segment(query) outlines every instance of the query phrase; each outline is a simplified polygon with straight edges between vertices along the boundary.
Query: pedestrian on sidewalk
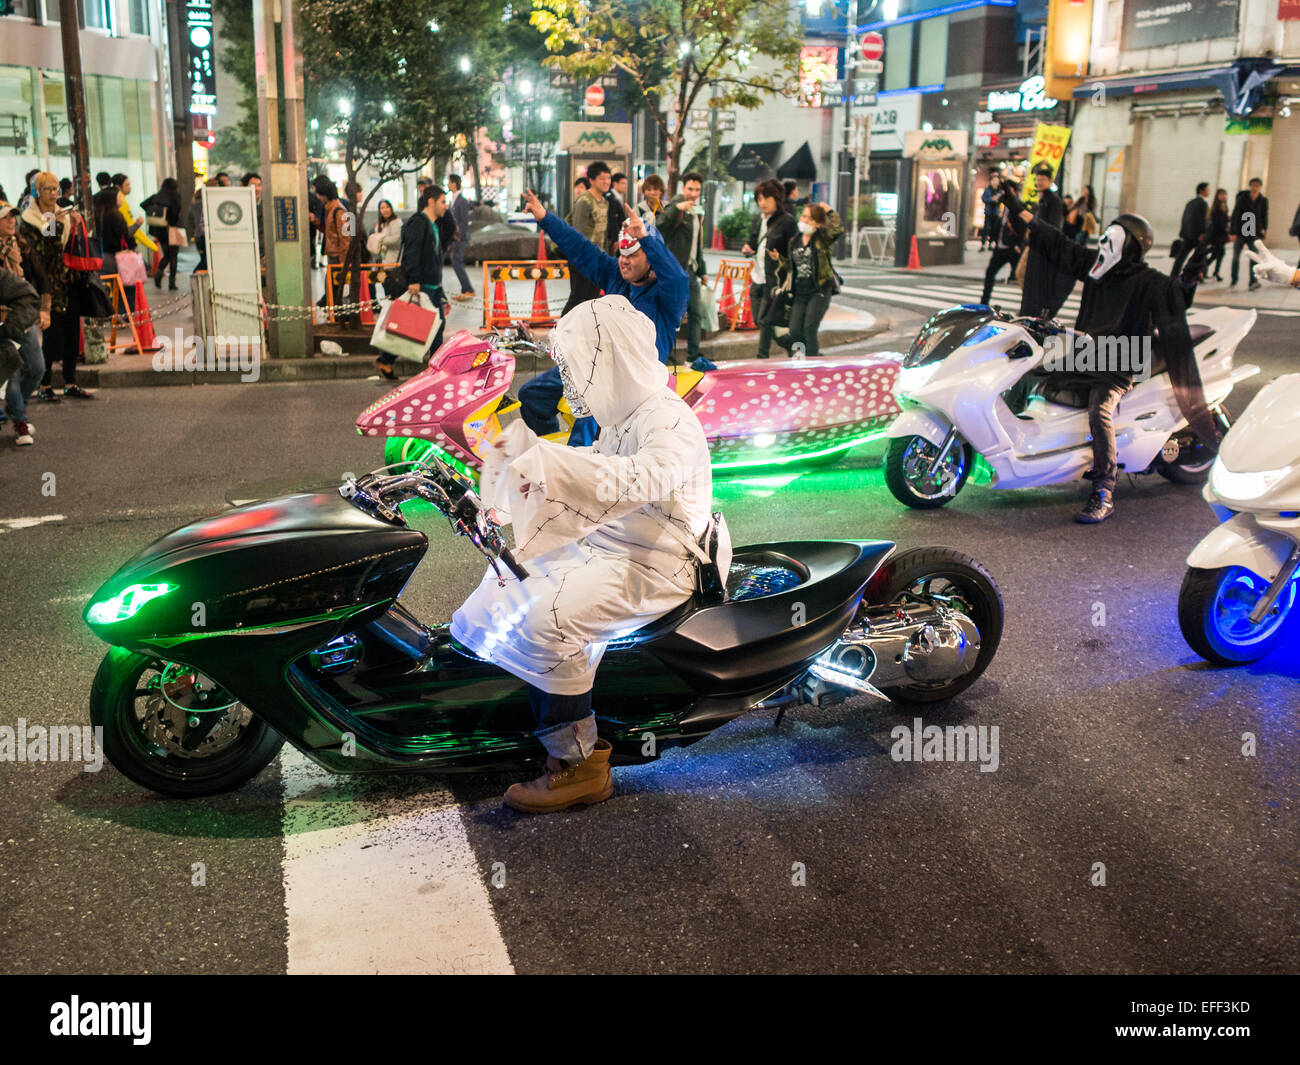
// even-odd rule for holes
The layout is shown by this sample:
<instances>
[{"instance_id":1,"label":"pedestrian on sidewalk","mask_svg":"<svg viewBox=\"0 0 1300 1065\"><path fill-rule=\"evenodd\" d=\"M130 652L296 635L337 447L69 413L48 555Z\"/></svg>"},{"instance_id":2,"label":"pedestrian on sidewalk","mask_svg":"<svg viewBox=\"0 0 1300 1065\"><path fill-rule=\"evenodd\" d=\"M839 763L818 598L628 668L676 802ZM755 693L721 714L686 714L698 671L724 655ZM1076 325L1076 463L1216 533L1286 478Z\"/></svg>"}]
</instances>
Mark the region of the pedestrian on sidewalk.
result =
<instances>
[{"instance_id":1,"label":"pedestrian on sidewalk","mask_svg":"<svg viewBox=\"0 0 1300 1065\"><path fill-rule=\"evenodd\" d=\"M407 293L415 298L421 293L427 296L439 314L439 325L428 351L431 356L441 345L447 316L450 306L442 286L442 273L446 231L439 223L447 212L446 191L435 185L430 185L421 193L420 210L412 214L403 225L400 264L408 285ZM375 365L384 380L395 381L399 378L392 368L397 356L384 352L376 358Z\"/></svg>"},{"instance_id":2,"label":"pedestrian on sidewalk","mask_svg":"<svg viewBox=\"0 0 1300 1065\"><path fill-rule=\"evenodd\" d=\"M775 339L778 344L792 353L800 349L809 357L820 356L818 330L832 298L840 289L831 259L833 243L845 232L841 220L827 202L808 204L803 209L798 222L798 234L790 242L787 256L777 256L780 267L791 274L791 304L789 334Z\"/></svg>"},{"instance_id":3,"label":"pedestrian on sidewalk","mask_svg":"<svg viewBox=\"0 0 1300 1065\"><path fill-rule=\"evenodd\" d=\"M1229 236L1229 215L1227 193L1225 188L1217 188L1210 211L1207 238L1208 251L1205 272L1208 277L1212 271L1215 280L1222 282L1220 268L1224 257Z\"/></svg>"},{"instance_id":4,"label":"pedestrian on sidewalk","mask_svg":"<svg viewBox=\"0 0 1300 1065\"><path fill-rule=\"evenodd\" d=\"M1059 270L1039 252L1031 249L1027 256L1022 297L1019 311L1021 317L1054 319L1074 287L1075 279L1071 274ZM1038 197L1034 212L1034 220L1060 230L1064 219L1062 198L1052 189L1053 171L1049 163L1039 163L1032 170Z\"/></svg>"},{"instance_id":5,"label":"pedestrian on sidewalk","mask_svg":"<svg viewBox=\"0 0 1300 1065\"><path fill-rule=\"evenodd\" d=\"M1239 264L1243 248L1248 247L1254 250L1256 241L1267 240L1268 218L1268 199L1262 193L1262 179L1257 177L1250 180L1248 188L1239 192L1230 218L1228 239L1234 246L1231 268L1230 285L1236 286L1239 279ZM1254 278L1255 262L1248 256L1248 277L1250 290L1258 289L1261 285Z\"/></svg>"},{"instance_id":6,"label":"pedestrian on sidewalk","mask_svg":"<svg viewBox=\"0 0 1300 1065\"><path fill-rule=\"evenodd\" d=\"M53 173L41 172L34 177L35 198L21 214L19 233L48 279L50 298L50 325L43 330L42 345L45 365L40 396L43 401L52 403L60 401L52 386L52 367L56 360L61 363L64 385L63 394L71 398L92 399L93 395L76 384L77 357L80 343L80 320L71 289L79 277L64 262L64 252L71 238L73 219L80 217L74 208L57 208L59 181Z\"/></svg>"},{"instance_id":7,"label":"pedestrian on sidewalk","mask_svg":"<svg viewBox=\"0 0 1300 1065\"><path fill-rule=\"evenodd\" d=\"M327 177L321 175L316 178L316 192L323 202L322 213L323 247L328 265L336 268L327 272L328 282L334 305L341 305L345 271L342 267L345 263L351 243L349 213L340 200L336 185ZM323 295L317 306L327 306L328 301Z\"/></svg>"},{"instance_id":8,"label":"pedestrian on sidewalk","mask_svg":"<svg viewBox=\"0 0 1300 1065\"><path fill-rule=\"evenodd\" d=\"M453 174L448 177L448 187L451 194L450 205L450 214L455 227L455 235L450 247L450 261L462 291L453 298L459 301L472 300L475 295L472 282L467 272L465 264L465 252L469 245L471 230L470 207L469 202L462 192L462 179L460 175Z\"/></svg>"},{"instance_id":9,"label":"pedestrian on sidewalk","mask_svg":"<svg viewBox=\"0 0 1300 1065\"><path fill-rule=\"evenodd\" d=\"M1061 231L1069 238L1086 247L1090 236L1097 231L1095 197L1091 185L1085 185L1079 196L1067 204Z\"/></svg>"},{"instance_id":10,"label":"pedestrian on sidewalk","mask_svg":"<svg viewBox=\"0 0 1300 1065\"><path fill-rule=\"evenodd\" d=\"M33 428L26 418L26 401L38 387L44 372L44 359L41 347L41 329L48 327L50 320L50 296L48 279L30 248L17 232L18 220L17 208L0 200L0 274L6 273L29 284L40 298L40 309L36 320L24 332L16 344L21 363L12 373L4 387L5 412L14 425L17 446L33 445Z\"/></svg>"},{"instance_id":11,"label":"pedestrian on sidewalk","mask_svg":"<svg viewBox=\"0 0 1300 1065\"><path fill-rule=\"evenodd\" d=\"M169 290L176 290L176 277L179 245L171 242L171 230L180 227L181 204L177 179L169 176L164 180L156 193L141 203L141 208L146 214L162 220L163 224L150 226L150 234L162 250L162 257L153 276L155 287L161 289L163 273L169 272Z\"/></svg>"},{"instance_id":12,"label":"pedestrian on sidewalk","mask_svg":"<svg viewBox=\"0 0 1300 1065\"><path fill-rule=\"evenodd\" d=\"M993 250L985 274L980 303L990 305L994 285L998 274L1005 265L1012 271L1007 281L1012 279L1017 264L1023 252L1025 235L1023 229L1018 220L1003 208ZM1004 186L1018 193L1018 185L1009 179Z\"/></svg>"},{"instance_id":13,"label":"pedestrian on sidewalk","mask_svg":"<svg viewBox=\"0 0 1300 1065\"><path fill-rule=\"evenodd\" d=\"M685 325L687 353L692 369L704 371L716 369L716 365L701 354L703 285L707 277L703 245L703 221L704 209L700 201L703 185L703 176L692 170L682 176L682 191L657 217L657 226L666 244L690 278L689 300Z\"/></svg>"},{"instance_id":14,"label":"pedestrian on sidewalk","mask_svg":"<svg viewBox=\"0 0 1300 1065\"><path fill-rule=\"evenodd\" d=\"M602 161L595 161L588 165L586 175L588 187L578 198L571 213L571 226L602 253L609 254L608 214L609 204L605 197L612 183L612 176L609 166ZM570 295L562 312L561 317L581 303L600 296L600 288L569 264Z\"/></svg>"},{"instance_id":15,"label":"pedestrian on sidewalk","mask_svg":"<svg viewBox=\"0 0 1300 1065\"><path fill-rule=\"evenodd\" d=\"M665 186L662 178L656 174L650 174L643 181L641 185L641 198L636 204L636 210L642 217L648 226L654 225L658 214L664 208L663 199L665 192Z\"/></svg>"},{"instance_id":16,"label":"pedestrian on sidewalk","mask_svg":"<svg viewBox=\"0 0 1300 1065\"><path fill-rule=\"evenodd\" d=\"M1209 228L1210 203L1208 182L1199 182L1196 187L1196 195L1185 204L1181 220L1178 240L1169 275L1176 278L1181 276L1184 265L1198 247L1206 240Z\"/></svg>"},{"instance_id":17,"label":"pedestrian on sidewalk","mask_svg":"<svg viewBox=\"0 0 1300 1065\"><path fill-rule=\"evenodd\" d=\"M752 224L749 239L742 250L743 254L753 256L755 260L749 292L751 314L759 329L757 358L770 358L770 349L777 324L778 291L782 285L779 264L783 257L788 257L790 240L799 232L796 222L782 207L784 200L784 187L777 179L767 179L755 188L755 201L759 209L759 215Z\"/></svg>"},{"instance_id":18,"label":"pedestrian on sidewalk","mask_svg":"<svg viewBox=\"0 0 1300 1065\"><path fill-rule=\"evenodd\" d=\"M980 197L984 206L984 220L981 229L981 252L987 248L995 249L999 238L1003 208L1000 200L1001 188L1001 174L999 170L993 169L989 172L988 183Z\"/></svg>"}]
</instances>

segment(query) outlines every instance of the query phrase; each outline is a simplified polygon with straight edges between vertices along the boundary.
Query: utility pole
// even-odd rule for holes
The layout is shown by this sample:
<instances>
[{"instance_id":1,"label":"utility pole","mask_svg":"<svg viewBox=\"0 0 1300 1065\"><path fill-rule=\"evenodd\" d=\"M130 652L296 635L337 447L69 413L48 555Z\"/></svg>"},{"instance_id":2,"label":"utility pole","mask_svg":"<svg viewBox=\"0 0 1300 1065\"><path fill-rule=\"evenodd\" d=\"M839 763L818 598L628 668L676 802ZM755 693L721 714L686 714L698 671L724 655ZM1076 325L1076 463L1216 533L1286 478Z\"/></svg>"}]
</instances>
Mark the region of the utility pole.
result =
<instances>
[{"instance_id":1,"label":"utility pole","mask_svg":"<svg viewBox=\"0 0 1300 1065\"><path fill-rule=\"evenodd\" d=\"M266 253L268 302L296 307L310 307L312 293L308 263L309 229L306 210L306 130L302 58L297 36L297 0L252 0L262 178L261 221ZM269 347L276 357L309 357L313 350L313 318L309 315L269 319ZM284 129L280 129L278 108L283 99ZM280 55L276 53L276 24L280 25Z\"/></svg>"},{"instance_id":2,"label":"utility pole","mask_svg":"<svg viewBox=\"0 0 1300 1065\"><path fill-rule=\"evenodd\" d=\"M183 0L166 0L172 94L173 129L176 173L182 207L182 223L189 206L193 200L195 179L193 161L193 121L190 113L189 40L185 30Z\"/></svg>"},{"instance_id":3,"label":"utility pole","mask_svg":"<svg viewBox=\"0 0 1300 1065\"><path fill-rule=\"evenodd\" d=\"M709 243L708 234L712 233L715 226L715 205L718 182L716 177L718 129L718 112L714 98L710 98L710 133L708 163L708 192L703 223L705 236L703 242L706 247Z\"/></svg>"},{"instance_id":4,"label":"utility pole","mask_svg":"<svg viewBox=\"0 0 1300 1065\"><path fill-rule=\"evenodd\" d=\"M855 78L853 72L855 65L855 38L857 0L846 0L845 6L844 87L844 107L842 145L839 155L838 192L839 212L842 219L849 219L856 188L856 159L850 147L852 103L855 95ZM841 259L847 258L850 252L847 242L841 237L837 257Z\"/></svg>"},{"instance_id":5,"label":"utility pole","mask_svg":"<svg viewBox=\"0 0 1300 1065\"><path fill-rule=\"evenodd\" d=\"M72 160L74 172L74 184L83 215L88 220L93 219L91 181L82 67L79 43L79 16L77 0L59 0L60 24L65 82L65 96L72 141Z\"/></svg>"}]
</instances>

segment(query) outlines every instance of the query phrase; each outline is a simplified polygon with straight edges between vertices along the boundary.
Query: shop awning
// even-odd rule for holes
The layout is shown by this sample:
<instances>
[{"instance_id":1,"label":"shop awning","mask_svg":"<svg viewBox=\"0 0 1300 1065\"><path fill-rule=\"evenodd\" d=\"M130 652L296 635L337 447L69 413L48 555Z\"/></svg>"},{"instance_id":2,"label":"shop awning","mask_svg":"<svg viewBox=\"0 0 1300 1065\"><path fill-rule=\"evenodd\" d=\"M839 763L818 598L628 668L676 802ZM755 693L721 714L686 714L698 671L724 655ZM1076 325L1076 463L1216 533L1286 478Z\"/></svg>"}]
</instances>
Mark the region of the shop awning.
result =
<instances>
[{"instance_id":1,"label":"shop awning","mask_svg":"<svg viewBox=\"0 0 1300 1065\"><path fill-rule=\"evenodd\" d=\"M808 181L816 181L816 166L808 143L806 140L797 151L781 165L776 174L777 178L785 180Z\"/></svg>"},{"instance_id":2,"label":"shop awning","mask_svg":"<svg viewBox=\"0 0 1300 1065\"><path fill-rule=\"evenodd\" d=\"M776 160L783 142L748 142L741 145L734 158L728 166L727 171L732 177L744 182L765 180L775 175Z\"/></svg>"},{"instance_id":3,"label":"shop awning","mask_svg":"<svg viewBox=\"0 0 1300 1065\"><path fill-rule=\"evenodd\" d=\"M685 173L695 171L708 177L708 161L709 151L707 144L693 155L687 165L682 168L680 172ZM717 153L717 164L720 169L725 169L731 159L734 149L734 145L727 144L718 146Z\"/></svg>"}]
</instances>

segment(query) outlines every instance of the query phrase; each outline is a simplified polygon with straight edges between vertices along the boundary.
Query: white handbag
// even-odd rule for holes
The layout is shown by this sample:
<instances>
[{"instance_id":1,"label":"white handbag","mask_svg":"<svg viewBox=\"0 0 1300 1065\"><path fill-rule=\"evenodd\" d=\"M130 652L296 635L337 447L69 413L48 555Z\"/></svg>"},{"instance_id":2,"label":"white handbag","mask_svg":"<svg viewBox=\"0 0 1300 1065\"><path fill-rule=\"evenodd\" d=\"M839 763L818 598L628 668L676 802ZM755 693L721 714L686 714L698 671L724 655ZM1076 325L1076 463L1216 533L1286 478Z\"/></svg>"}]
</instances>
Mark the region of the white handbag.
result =
<instances>
[{"instance_id":1,"label":"white handbag","mask_svg":"<svg viewBox=\"0 0 1300 1065\"><path fill-rule=\"evenodd\" d=\"M720 329L716 293L712 287L701 286L701 328L707 332L714 332Z\"/></svg>"},{"instance_id":2,"label":"white handbag","mask_svg":"<svg viewBox=\"0 0 1300 1065\"><path fill-rule=\"evenodd\" d=\"M418 302L426 309L434 312L427 336L422 341L409 339L387 331L386 325L393 308L400 301L416 301L417 297L403 295L386 303L378 317L370 341L371 346L390 354L421 363L437 331L440 319L440 312L427 294L422 291L418 294Z\"/></svg>"}]
</instances>

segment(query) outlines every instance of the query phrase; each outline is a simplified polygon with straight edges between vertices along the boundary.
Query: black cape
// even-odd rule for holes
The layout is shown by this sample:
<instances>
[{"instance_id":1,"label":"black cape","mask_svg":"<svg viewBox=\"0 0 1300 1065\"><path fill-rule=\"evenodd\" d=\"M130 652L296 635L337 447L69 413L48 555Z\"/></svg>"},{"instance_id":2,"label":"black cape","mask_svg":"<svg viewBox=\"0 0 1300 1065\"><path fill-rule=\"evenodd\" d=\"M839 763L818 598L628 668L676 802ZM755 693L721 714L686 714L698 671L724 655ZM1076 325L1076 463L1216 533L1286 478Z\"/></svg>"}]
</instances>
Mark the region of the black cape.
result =
<instances>
[{"instance_id":1,"label":"black cape","mask_svg":"<svg viewBox=\"0 0 1300 1065\"><path fill-rule=\"evenodd\" d=\"M1075 284L1075 276L1054 266L1052 262L1031 248L1027 259L1020 311L1021 316L1054 318L1069 296ZM1034 214L1034 222L1060 229L1064 219L1063 202L1055 192L1049 189L1041 193Z\"/></svg>"},{"instance_id":2,"label":"black cape","mask_svg":"<svg viewBox=\"0 0 1300 1065\"><path fill-rule=\"evenodd\" d=\"M1095 338L1152 336L1156 367L1163 363L1169 373L1179 408L1198 438L1209 447L1216 448L1219 436L1207 406L1187 323L1183 291L1178 281L1142 263L1119 262L1097 281L1087 276L1099 254L1065 237L1059 230L1036 219L1029 227L1029 244L1059 273L1084 282L1076 328Z\"/></svg>"}]
</instances>

